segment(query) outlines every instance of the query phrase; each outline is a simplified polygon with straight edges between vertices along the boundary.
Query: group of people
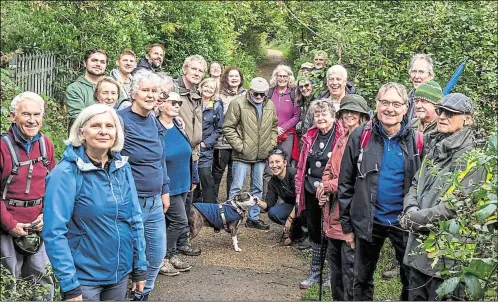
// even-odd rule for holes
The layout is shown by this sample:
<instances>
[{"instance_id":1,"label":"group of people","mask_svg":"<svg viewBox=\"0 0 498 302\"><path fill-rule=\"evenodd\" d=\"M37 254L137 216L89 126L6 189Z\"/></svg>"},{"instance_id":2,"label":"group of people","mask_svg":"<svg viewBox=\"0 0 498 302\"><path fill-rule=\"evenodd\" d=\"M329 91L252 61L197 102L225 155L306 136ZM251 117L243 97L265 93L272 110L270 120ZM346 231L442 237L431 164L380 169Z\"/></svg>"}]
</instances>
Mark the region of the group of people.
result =
<instances>
[{"instance_id":1,"label":"group of people","mask_svg":"<svg viewBox=\"0 0 498 302\"><path fill-rule=\"evenodd\" d=\"M220 203L219 190L223 175L227 169L227 194L229 201L242 191L247 175L251 173L251 194L257 198L257 204L249 208L246 226L267 231L271 226L259 217L263 210L270 220L282 226L286 245L311 246L312 256L309 275L299 284L302 289L319 283L324 257L328 262L328 273L323 284L331 287L333 300L373 300L373 277L384 241L388 237L395 250L402 287L401 300L435 300L437 288L445 278L417 242L417 237L428 232L425 224L452 217L456 213L447 207L442 197L451 189L445 178L448 172L465 171L461 181L468 192L485 179L480 167L468 167L461 155L474 147L475 140L472 128L473 102L463 94L453 93L443 96L441 87L434 80L433 62L429 56L418 54L412 58L408 72L413 88L409 91L399 83L386 83L379 88L373 111L348 79L347 71L342 65L327 66L327 53L318 51L312 63L303 63L296 78L288 65L277 65L269 81L256 76L244 90L244 76L239 68L212 62L209 66L201 55L193 55L185 59L180 77L173 79L163 71L164 45L152 44L139 62L132 50L123 50L116 62L117 68L105 76L109 55L102 49L87 50L84 59L85 73L68 87L65 102L70 126L66 149L61 160L56 163L52 141L40 132L45 106L43 99L35 93L25 91L13 99L10 110L12 125L1 141L1 263L17 277L35 276L40 284L50 286L49 300L53 294L53 281L45 273L45 266L51 263L64 300L125 300L130 279L134 300L148 300L158 274L175 276L193 267L180 254L198 256L202 251L189 242L189 214L193 202Z\"/></svg>"}]
</instances>

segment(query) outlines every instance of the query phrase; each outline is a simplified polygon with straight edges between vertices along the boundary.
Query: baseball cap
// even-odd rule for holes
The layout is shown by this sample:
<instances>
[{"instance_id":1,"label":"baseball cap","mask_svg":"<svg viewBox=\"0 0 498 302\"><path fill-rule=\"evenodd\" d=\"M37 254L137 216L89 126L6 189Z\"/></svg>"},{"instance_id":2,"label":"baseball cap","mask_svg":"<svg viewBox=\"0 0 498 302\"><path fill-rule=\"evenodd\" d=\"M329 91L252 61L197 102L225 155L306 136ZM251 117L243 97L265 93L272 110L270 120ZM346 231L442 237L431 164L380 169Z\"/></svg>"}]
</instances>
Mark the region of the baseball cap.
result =
<instances>
[{"instance_id":1,"label":"baseball cap","mask_svg":"<svg viewBox=\"0 0 498 302\"><path fill-rule=\"evenodd\" d=\"M269 86L268 81L261 77L256 77L251 80L249 89L250 88L255 92L267 92L269 88Z\"/></svg>"},{"instance_id":2,"label":"baseball cap","mask_svg":"<svg viewBox=\"0 0 498 302\"><path fill-rule=\"evenodd\" d=\"M312 69L314 68L314 64L309 62L304 62L306 63L301 64L300 69Z\"/></svg>"},{"instance_id":3,"label":"baseball cap","mask_svg":"<svg viewBox=\"0 0 498 302\"><path fill-rule=\"evenodd\" d=\"M445 96L434 106L441 107L447 110L458 113L468 114L472 114L474 111L474 106L471 100L466 96L460 93L451 93Z\"/></svg>"}]
</instances>

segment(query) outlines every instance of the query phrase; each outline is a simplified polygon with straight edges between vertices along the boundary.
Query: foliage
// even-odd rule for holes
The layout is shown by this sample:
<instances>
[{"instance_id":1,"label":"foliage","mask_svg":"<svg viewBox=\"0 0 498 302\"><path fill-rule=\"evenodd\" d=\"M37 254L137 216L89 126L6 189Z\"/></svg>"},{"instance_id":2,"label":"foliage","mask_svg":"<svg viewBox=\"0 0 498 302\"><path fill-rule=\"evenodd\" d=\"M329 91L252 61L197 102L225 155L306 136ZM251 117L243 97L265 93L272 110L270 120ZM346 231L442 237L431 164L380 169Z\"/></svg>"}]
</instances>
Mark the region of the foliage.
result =
<instances>
[{"instance_id":1,"label":"foliage","mask_svg":"<svg viewBox=\"0 0 498 302\"><path fill-rule=\"evenodd\" d=\"M201 54L208 61L216 60L228 65L238 65L248 79L254 76L256 62L262 54L264 39L268 30L274 30L272 24L278 20L279 11L274 3L245 1L223 1L219 2L201 1L63 1L55 2L33 1L3 1L1 11L2 28L1 43L4 54L20 49L26 51L47 50L59 52L62 62L67 61L73 63L70 69L63 68L60 72L64 80L57 85L63 92L70 81L74 80L81 69L80 62L86 50L97 47L105 49L109 55L108 72L114 67L114 63L121 50L128 48L136 52L139 57L145 55L147 45L160 42L166 46L165 67L167 72L174 76L180 75L183 61L188 55Z\"/></svg>"},{"instance_id":2,"label":"foliage","mask_svg":"<svg viewBox=\"0 0 498 302\"><path fill-rule=\"evenodd\" d=\"M55 100L42 95L45 101L45 113L43 121L42 132L50 138L54 145L55 149L55 159L61 159L65 146L64 141L67 137L65 111L62 105L58 104ZM11 122L9 115L10 108L10 104L14 97L22 91L18 88L8 75L8 71L4 69L1 69L1 92L0 96L1 104L1 122L0 127L1 133L5 133L9 129Z\"/></svg>"},{"instance_id":3,"label":"foliage","mask_svg":"<svg viewBox=\"0 0 498 302\"><path fill-rule=\"evenodd\" d=\"M455 186L455 190L442 199L457 213L452 219L426 225L430 230L429 234L421 236L420 241L429 258L434 259L432 267L438 266L442 276L446 279L437 292L441 296L450 295L460 282L465 283L467 297L473 300L498 300L498 277L497 273L498 261L498 230L497 215L498 195L497 139L496 134L490 138L486 150L474 150L465 155L465 162L475 163L476 167L484 167L487 172L487 179L484 185L475 190L469 195L464 194L460 189L460 171L448 176L447 181ZM448 259L455 259L453 267L448 267Z\"/></svg>"},{"instance_id":4,"label":"foliage","mask_svg":"<svg viewBox=\"0 0 498 302\"><path fill-rule=\"evenodd\" d=\"M326 50L329 55L329 64L343 64L348 71L348 77L372 105L376 92L381 85L389 81L402 83L411 88L408 73L410 57L416 53L427 53L432 55L434 61L435 79L443 88L461 62L465 61L468 65L453 92L461 92L473 99L477 105L476 128L483 137L496 130L496 119L488 117L497 115L497 62L498 52L497 17L498 3L483 1L445 2L436 1L426 2L400 1L321 1L307 2L303 10L303 3L296 1L286 2L288 31L292 36L294 47L292 53L296 69L303 62L312 60L312 51L316 49Z\"/></svg>"},{"instance_id":5,"label":"foliage","mask_svg":"<svg viewBox=\"0 0 498 302\"><path fill-rule=\"evenodd\" d=\"M46 286L45 287L37 283L34 278L16 279L9 270L0 263L0 301L34 301L35 299L39 301L49 301L42 297L44 297L50 293L50 289ZM61 299L58 288L60 286L56 282L53 301L61 301ZM48 264L46 274L51 276L56 281L51 268Z\"/></svg>"}]
</instances>

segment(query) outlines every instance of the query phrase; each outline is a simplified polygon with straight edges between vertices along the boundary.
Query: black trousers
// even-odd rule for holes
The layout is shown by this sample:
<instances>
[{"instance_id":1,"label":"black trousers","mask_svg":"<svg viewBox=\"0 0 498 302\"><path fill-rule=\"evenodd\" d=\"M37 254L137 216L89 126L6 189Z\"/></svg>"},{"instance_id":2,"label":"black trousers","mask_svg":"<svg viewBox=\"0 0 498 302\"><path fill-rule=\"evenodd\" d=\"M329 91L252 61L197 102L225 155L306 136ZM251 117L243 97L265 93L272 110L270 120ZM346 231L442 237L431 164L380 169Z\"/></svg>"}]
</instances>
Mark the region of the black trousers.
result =
<instances>
[{"instance_id":1,"label":"black trousers","mask_svg":"<svg viewBox=\"0 0 498 302\"><path fill-rule=\"evenodd\" d=\"M305 195L306 215L306 219L307 225L310 241L317 244L321 244L322 218L322 213L321 209L318 204L318 200L315 194L308 192L305 188Z\"/></svg>"},{"instance_id":2,"label":"black trousers","mask_svg":"<svg viewBox=\"0 0 498 302\"><path fill-rule=\"evenodd\" d=\"M201 201L205 203L217 203L217 194L215 190L215 184L212 172L212 167L199 167L198 169L200 181L200 186L197 187L194 193L194 202Z\"/></svg>"},{"instance_id":3,"label":"black trousers","mask_svg":"<svg viewBox=\"0 0 498 302\"><path fill-rule=\"evenodd\" d=\"M328 238L328 249L327 256L330 269L331 290L333 301L351 301L353 297L354 261L355 251L343 240Z\"/></svg>"},{"instance_id":4,"label":"black trousers","mask_svg":"<svg viewBox=\"0 0 498 302\"><path fill-rule=\"evenodd\" d=\"M440 285L444 282L444 279L439 278L424 274L416 269L410 267L409 278L409 286L408 297L409 301L437 301L444 300L436 294L436 291ZM461 282L449 297L445 297L446 299L457 300L463 299L467 300L465 296L465 287Z\"/></svg>"},{"instance_id":5,"label":"black trousers","mask_svg":"<svg viewBox=\"0 0 498 302\"><path fill-rule=\"evenodd\" d=\"M401 301L408 301L408 276L409 268L403 262L403 257L405 252L407 240L407 236L405 232L396 227L382 225L374 223L372 233L372 242L356 237L354 273L353 296L353 300L358 301L365 301L363 300L373 301L374 289L374 274L385 239L389 238L395 250L395 255L400 267L400 277L402 285L402 290L400 298Z\"/></svg>"},{"instance_id":6,"label":"black trousers","mask_svg":"<svg viewBox=\"0 0 498 302\"><path fill-rule=\"evenodd\" d=\"M232 149L214 149L213 160L212 174L214 182L216 196L219 196L219 189L222 178L226 168L228 167L227 178L226 195L228 199L230 189L232 182Z\"/></svg>"}]
</instances>

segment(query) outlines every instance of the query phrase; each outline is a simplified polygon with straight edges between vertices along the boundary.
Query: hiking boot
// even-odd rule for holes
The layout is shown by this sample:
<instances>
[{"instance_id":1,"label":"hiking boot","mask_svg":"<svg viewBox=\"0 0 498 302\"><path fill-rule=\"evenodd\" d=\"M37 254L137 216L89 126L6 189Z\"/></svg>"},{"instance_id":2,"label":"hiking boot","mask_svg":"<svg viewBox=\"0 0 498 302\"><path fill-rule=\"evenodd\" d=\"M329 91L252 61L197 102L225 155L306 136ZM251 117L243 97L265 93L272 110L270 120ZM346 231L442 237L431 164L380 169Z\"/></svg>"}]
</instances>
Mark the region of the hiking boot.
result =
<instances>
[{"instance_id":1,"label":"hiking boot","mask_svg":"<svg viewBox=\"0 0 498 302\"><path fill-rule=\"evenodd\" d=\"M160 268L160 273L167 276L175 276L180 274L180 272L172 265L168 259L164 259Z\"/></svg>"},{"instance_id":2,"label":"hiking boot","mask_svg":"<svg viewBox=\"0 0 498 302\"><path fill-rule=\"evenodd\" d=\"M307 289L314 285L319 283L320 275L320 253L322 246L319 244L312 243L314 244L311 244L312 250L312 257L310 265L310 271L308 277L304 280L300 282L300 289Z\"/></svg>"},{"instance_id":3,"label":"hiking boot","mask_svg":"<svg viewBox=\"0 0 498 302\"><path fill-rule=\"evenodd\" d=\"M185 261L182 261L176 254L169 259L169 261L173 266L174 268L180 272L184 272L188 271L193 267Z\"/></svg>"},{"instance_id":4,"label":"hiking boot","mask_svg":"<svg viewBox=\"0 0 498 302\"><path fill-rule=\"evenodd\" d=\"M180 252L185 255L190 256L198 256L201 254L201 250L198 248L194 247L190 245L184 245L186 246L179 247L176 249Z\"/></svg>"},{"instance_id":5,"label":"hiking boot","mask_svg":"<svg viewBox=\"0 0 498 302\"><path fill-rule=\"evenodd\" d=\"M250 228L254 228L262 230L269 230L270 226L270 225L261 220L256 220L256 221L248 219L246 220L245 226Z\"/></svg>"},{"instance_id":6,"label":"hiking boot","mask_svg":"<svg viewBox=\"0 0 498 302\"><path fill-rule=\"evenodd\" d=\"M399 271L399 269L395 267L396 268L390 269L392 270L384 271L382 274L382 279L387 280L389 280L393 278L398 275Z\"/></svg>"},{"instance_id":7,"label":"hiking boot","mask_svg":"<svg viewBox=\"0 0 498 302\"><path fill-rule=\"evenodd\" d=\"M311 248L311 245L308 237L305 238L299 241L297 245L297 249L301 250L305 250Z\"/></svg>"}]
</instances>

